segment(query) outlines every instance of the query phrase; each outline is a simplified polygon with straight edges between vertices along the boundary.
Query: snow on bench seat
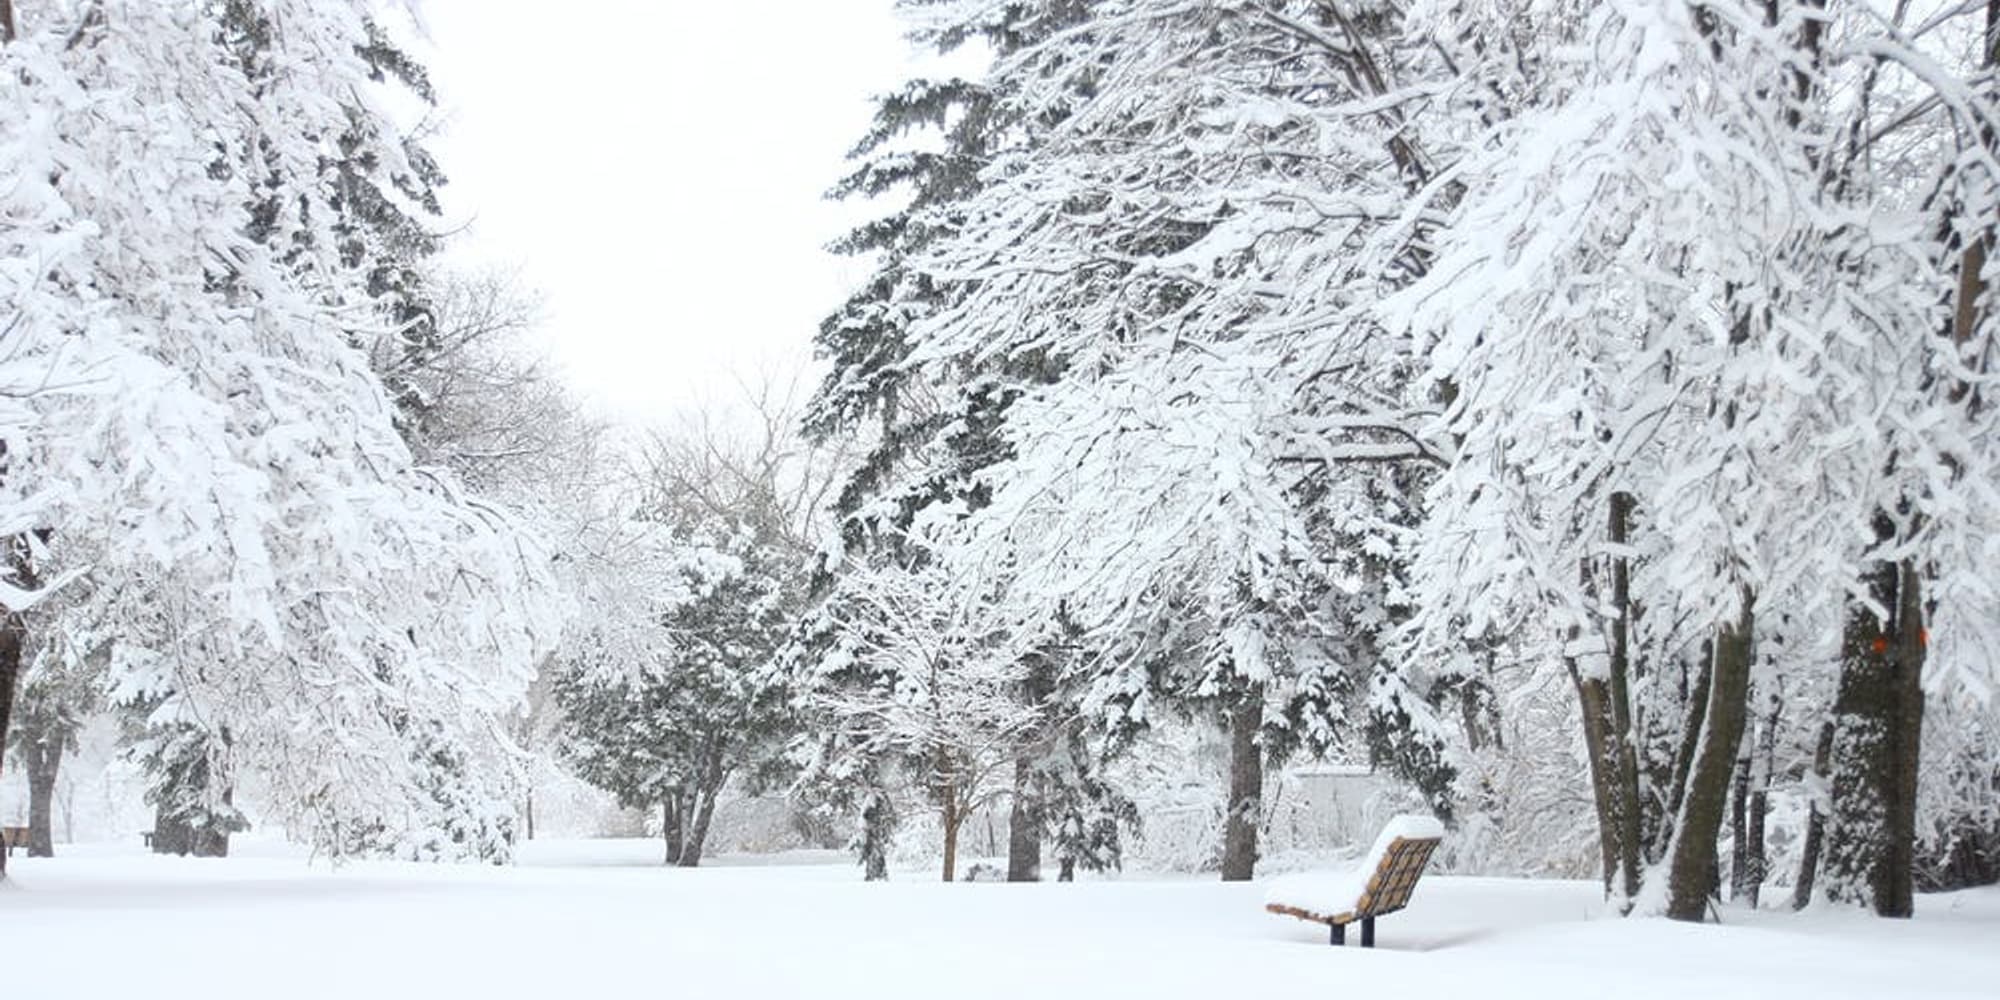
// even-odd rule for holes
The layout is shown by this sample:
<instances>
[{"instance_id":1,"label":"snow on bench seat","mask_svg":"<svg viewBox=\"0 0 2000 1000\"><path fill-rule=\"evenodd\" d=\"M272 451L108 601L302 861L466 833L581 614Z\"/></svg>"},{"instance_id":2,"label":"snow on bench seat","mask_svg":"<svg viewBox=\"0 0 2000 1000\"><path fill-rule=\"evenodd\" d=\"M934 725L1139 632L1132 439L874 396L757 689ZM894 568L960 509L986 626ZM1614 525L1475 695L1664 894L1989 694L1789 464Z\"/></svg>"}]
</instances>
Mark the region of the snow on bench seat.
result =
<instances>
[{"instance_id":1,"label":"snow on bench seat","mask_svg":"<svg viewBox=\"0 0 2000 1000\"><path fill-rule=\"evenodd\" d=\"M1358 920L1363 922L1363 947L1373 946L1373 918L1405 908L1427 862L1444 835L1443 825L1431 816L1403 815L1393 818L1355 868L1344 872L1303 873L1275 879L1265 894L1267 911L1331 925L1333 943L1344 943L1344 924Z\"/></svg>"}]
</instances>

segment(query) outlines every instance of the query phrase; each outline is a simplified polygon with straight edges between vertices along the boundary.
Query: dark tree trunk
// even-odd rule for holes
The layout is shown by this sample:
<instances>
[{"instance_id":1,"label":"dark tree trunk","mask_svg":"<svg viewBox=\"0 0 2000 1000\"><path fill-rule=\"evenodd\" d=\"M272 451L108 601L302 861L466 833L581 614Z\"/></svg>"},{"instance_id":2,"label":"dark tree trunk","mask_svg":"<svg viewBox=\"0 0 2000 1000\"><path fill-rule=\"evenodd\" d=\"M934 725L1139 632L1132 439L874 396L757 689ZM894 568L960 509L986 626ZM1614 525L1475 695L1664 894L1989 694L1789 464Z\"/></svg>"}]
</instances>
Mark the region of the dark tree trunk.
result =
<instances>
[{"instance_id":1,"label":"dark tree trunk","mask_svg":"<svg viewBox=\"0 0 2000 1000\"><path fill-rule=\"evenodd\" d=\"M1257 837L1262 805L1263 765L1260 735L1264 710L1264 690L1261 684L1248 686L1228 713L1230 745L1230 775L1221 874L1223 881L1247 881L1252 878L1258 855Z\"/></svg>"},{"instance_id":2,"label":"dark tree trunk","mask_svg":"<svg viewBox=\"0 0 2000 1000\"><path fill-rule=\"evenodd\" d=\"M688 808L691 813L676 862L681 867L697 867L703 855L717 800L728 774L718 763L711 763L692 792L693 800Z\"/></svg>"},{"instance_id":3,"label":"dark tree trunk","mask_svg":"<svg viewBox=\"0 0 2000 1000\"><path fill-rule=\"evenodd\" d=\"M896 818L893 806L879 787L873 793L862 813L862 832L861 851L865 881L884 881L888 878L887 855L890 840L896 827Z\"/></svg>"},{"instance_id":4,"label":"dark tree trunk","mask_svg":"<svg viewBox=\"0 0 2000 1000\"><path fill-rule=\"evenodd\" d=\"M1914 565L1883 562L1872 568L1866 579L1871 597L1890 612L1888 622L1858 604L1850 609L1843 636L1843 667L1835 707L1836 734L1833 745L1833 810L1826 843L1827 892L1832 898L1866 903L1884 917L1912 916L1916 785L1923 706L1920 682L1925 652L1920 582ZM1884 538L1893 530L1885 516L1876 528Z\"/></svg>"},{"instance_id":5,"label":"dark tree trunk","mask_svg":"<svg viewBox=\"0 0 2000 1000\"><path fill-rule=\"evenodd\" d=\"M1609 667L1610 722L1615 780L1613 787L1619 838L1619 862L1623 890L1628 901L1638 896L1641 879L1641 796L1636 733L1631 708L1630 682L1635 670L1629 639L1636 611L1630 593L1630 560L1620 553L1612 562L1614 612ZM1637 502L1629 492L1614 492L1609 501L1608 538L1622 553L1630 541L1631 523Z\"/></svg>"},{"instance_id":6,"label":"dark tree trunk","mask_svg":"<svg viewBox=\"0 0 2000 1000\"><path fill-rule=\"evenodd\" d=\"M1030 760L1024 757L1015 761L1012 801L1009 818L1008 861L1007 880L1011 882L1031 882L1040 881L1043 813L1040 784L1036 770Z\"/></svg>"},{"instance_id":7,"label":"dark tree trunk","mask_svg":"<svg viewBox=\"0 0 2000 1000\"><path fill-rule=\"evenodd\" d=\"M29 841L28 852L30 857L53 857L52 810L54 795L66 734L58 733L38 739L26 749L25 758L29 790Z\"/></svg>"},{"instance_id":8,"label":"dark tree trunk","mask_svg":"<svg viewBox=\"0 0 2000 1000\"><path fill-rule=\"evenodd\" d=\"M1704 646L1695 681L1687 696L1686 711L1680 743L1675 754L1671 781L1667 793L1665 820L1659 833L1660 840L1656 848L1663 853L1651 860L1657 862L1664 859L1664 851L1670 846L1686 797L1692 768L1707 718L1715 663L1716 644L1711 641Z\"/></svg>"},{"instance_id":9,"label":"dark tree trunk","mask_svg":"<svg viewBox=\"0 0 2000 1000\"><path fill-rule=\"evenodd\" d=\"M1764 700L1767 711L1758 724L1756 747L1749 774L1747 813L1743 831L1744 846L1738 853L1736 870L1742 874L1734 880L1734 895L1754 909L1760 905L1762 885L1768 876L1768 862L1765 840L1768 811L1768 791L1776 754L1776 734L1782 718L1782 700L1774 694Z\"/></svg>"},{"instance_id":10,"label":"dark tree trunk","mask_svg":"<svg viewBox=\"0 0 2000 1000\"><path fill-rule=\"evenodd\" d=\"M1731 836L1730 895L1731 901L1740 901L1750 894L1751 867L1749 857L1748 817L1752 762L1749 742L1745 741L1739 748L1739 754L1732 773L1730 796L1729 817Z\"/></svg>"},{"instance_id":11,"label":"dark tree trunk","mask_svg":"<svg viewBox=\"0 0 2000 1000\"><path fill-rule=\"evenodd\" d=\"M21 659L25 636L25 626L20 615L0 607L0 773L5 773L5 751L8 744L9 730L21 664ZM5 877L8 850L0 849L0 879Z\"/></svg>"},{"instance_id":12,"label":"dark tree trunk","mask_svg":"<svg viewBox=\"0 0 2000 1000\"><path fill-rule=\"evenodd\" d=\"M1825 791L1828 785L1835 726L1830 720L1823 724L1817 740L1813 768L1819 790L1813 795L1802 847L1800 869L1794 884L1793 909L1803 909L1811 902L1823 853L1825 823L1827 814L1827 798Z\"/></svg>"},{"instance_id":13,"label":"dark tree trunk","mask_svg":"<svg viewBox=\"0 0 2000 1000\"><path fill-rule=\"evenodd\" d=\"M1602 678L1584 677L1579 666L1573 659L1568 666L1577 691L1588 769L1596 814L1603 889L1607 899L1617 891L1619 863L1622 853L1618 840L1621 829L1613 784L1614 756L1610 749L1608 698L1609 687Z\"/></svg>"},{"instance_id":14,"label":"dark tree trunk","mask_svg":"<svg viewBox=\"0 0 2000 1000\"><path fill-rule=\"evenodd\" d=\"M228 827L212 820L191 829L190 852L194 857L227 858L231 833ZM233 790L224 789L221 799L226 811L233 815Z\"/></svg>"},{"instance_id":15,"label":"dark tree trunk","mask_svg":"<svg viewBox=\"0 0 2000 1000\"><path fill-rule=\"evenodd\" d=\"M1700 922L1704 917L1708 901L1717 886L1716 847L1725 809L1731 774L1746 722L1748 689L1753 659L1754 616L1753 595L1745 592L1739 621L1723 627L1715 642L1708 701L1697 751L1689 771L1688 785L1673 835L1669 874L1667 915L1675 919Z\"/></svg>"},{"instance_id":16,"label":"dark tree trunk","mask_svg":"<svg viewBox=\"0 0 2000 1000\"><path fill-rule=\"evenodd\" d=\"M17 689L23 670L22 662L27 640L27 626L24 615L0 605L0 773L5 773L5 757ZM5 565L0 567L0 573L19 589L32 590L38 583L28 558L25 539L15 536L4 540ZM12 7L9 3L0 13L4 18L5 40L12 41ZM0 880L6 876L7 850L0 850ZM5 457L4 445L0 445L0 459Z\"/></svg>"},{"instance_id":17,"label":"dark tree trunk","mask_svg":"<svg viewBox=\"0 0 2000 1000\"><path fill-rule=\"evenodd\" d=\"M193 835L190 825L179 817L170 815L163 809L156 809L152 849L155 854L188 855L192 848Z\"/></svg>"},{"instance_id":18,"label":"dark tree trunk","mask_svg":"<svg viewBox=\"0 0 2000 1000\"><path fill-rule=\"evenodd\" d=\"M672 865L678 862L683 850L683 841L678 791L670 791L662 804L662 821L665 850L663 864Z\"/></svg>"},{"instance_id":19,"label":"dark tree trunk","mask_svg":"<svg viewBox=\"0 0 2000 1000\"><path fill-rule=\"evenodd\" d=\"M1636 670L1631 648L1631 632L1636 611L1630 595L1630 560L1621 554L1609 561L1612 612L1604 674L1587 673L1575 660L1568 665L1577 692L1596 815L1602 879L1606 896L1629 902L1638 895L1642 877L1643 802L1636 729L1631 704L1631 683ZM1607 540L1621 551L1629 543L1636 503L1630 492L1615 491L1608 501ZM1582 571L1587 582L1597 575L1588 565Z\"/></svg>"},{"instance_id":20,"label":"dark tree trunk","mask_svg":"<svg viewBox=\"0 0 2000 1000\"><path fill-rule=\"evenodd\" d=\"M957 851L960 833L965 816L958 805L956 785L947 784L944 790L944 804L941 811L943 835L942 882L955 882Z\"/></svg>"}]
</instances>

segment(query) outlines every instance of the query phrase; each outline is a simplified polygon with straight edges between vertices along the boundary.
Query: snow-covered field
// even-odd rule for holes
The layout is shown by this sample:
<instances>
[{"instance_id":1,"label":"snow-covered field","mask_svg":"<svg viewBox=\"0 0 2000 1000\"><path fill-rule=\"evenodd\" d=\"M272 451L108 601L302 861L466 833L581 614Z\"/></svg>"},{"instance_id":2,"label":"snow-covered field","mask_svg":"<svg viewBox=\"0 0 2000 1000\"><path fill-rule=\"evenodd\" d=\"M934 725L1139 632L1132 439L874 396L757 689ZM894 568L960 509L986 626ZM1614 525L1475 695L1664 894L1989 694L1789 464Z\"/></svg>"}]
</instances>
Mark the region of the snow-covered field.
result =
<instances>
[{"instance_id":1,"label":"snow-covered field","mask_svg":"<svg viewBox=\"0 0 2000 1000\"><path fill-rule=\"evenodd\" d=\"M2000 889L1922 898L1916 921L1886 922L1846 913L1725 913L1726 926L1599 918L1590 884L1427 876L1410 910L1381 920L1376 951L1327 946L1324 928L1262 913L1262 886L1139 877L1065 885L938 884L913 871L888 884L862 884L854 867L829 855L726 859L699 871L656 868L653 843L608 841L533 844L514 869L365 864L329 871L253 842L223 862L156 858L129 847L79 847L54 860L14 858L13 885L0 889L0 995L31 998L274 998L548 1000L607 997L844 998L1315 998L1548 998L2000 997Z\"/></svg>"}]
</instances>

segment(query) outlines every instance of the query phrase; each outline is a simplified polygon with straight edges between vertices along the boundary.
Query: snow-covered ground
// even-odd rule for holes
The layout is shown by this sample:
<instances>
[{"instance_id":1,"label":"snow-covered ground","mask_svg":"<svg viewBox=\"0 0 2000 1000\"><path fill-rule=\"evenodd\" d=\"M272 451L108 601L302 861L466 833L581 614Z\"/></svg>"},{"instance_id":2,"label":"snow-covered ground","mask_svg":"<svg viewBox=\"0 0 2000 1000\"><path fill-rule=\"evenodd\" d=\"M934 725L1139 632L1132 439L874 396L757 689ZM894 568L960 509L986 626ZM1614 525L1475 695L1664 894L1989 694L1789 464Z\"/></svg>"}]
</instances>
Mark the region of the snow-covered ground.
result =
<instances>
[{"instance_id":1,"label":"snow-covered ground","mask_svg":"<svg viewBox=\"0 0 2000 1000\"><path fill-rule=\"evenodd\" d=\"M1597 917L1595 888L1581 883L1426 877L1410 910L1381 920L1378 950L1327 946L1324 928L1262 913L1262 886L1137 877L1066 885L937 884L912 871L890 884L862 884L855 867L829 855L727 858L700 870L659 869L653 842L537 842L512 869L373 864L311 869L290 851L248 842L228 861L156 858L127 846L74 847L57 860L14 858L12 885L0 889L0 995L34 998L274 998L545 1000L631 996L761 998L1177 998L1550 998L2000 997L2000 889L1922 898L1916 921L1884 922L1849 913L1726 913L1723 927Z\"/></svg>"}]
</instances>

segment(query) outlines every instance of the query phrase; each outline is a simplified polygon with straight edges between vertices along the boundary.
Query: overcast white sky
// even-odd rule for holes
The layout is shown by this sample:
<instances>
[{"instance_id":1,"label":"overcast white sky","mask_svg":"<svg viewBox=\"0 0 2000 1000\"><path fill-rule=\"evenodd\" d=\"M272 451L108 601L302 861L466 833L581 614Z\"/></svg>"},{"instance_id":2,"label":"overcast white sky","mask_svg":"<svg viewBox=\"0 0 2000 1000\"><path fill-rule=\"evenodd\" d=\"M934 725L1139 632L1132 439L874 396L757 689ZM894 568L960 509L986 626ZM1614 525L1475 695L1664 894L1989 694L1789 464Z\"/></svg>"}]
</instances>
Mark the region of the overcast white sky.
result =
<instances>
[{"instance_id":1,"label":"overcast white sky","mask_svg":"<svg viewBox=\"0 0 2000 1000\"><path fill-rule=\"evenodd\" d=\"M445 104L447 135L432 144L452 180L445 199L452 218L472 220L456 251L460 259L516 266L545 296L548 348L578 391L606 416L649 421L730 392L730 378L807 364L816 323L865 275L860 264L826 255L821 247L859 216L820 197L843 172L842 156L869 122L871 96L896 86L911 73L908 50L888 0L783 0L777 3L675 2L668 0L426 0L422 8L434 49L428 60Z\"/></svg>"}]
</instances>

